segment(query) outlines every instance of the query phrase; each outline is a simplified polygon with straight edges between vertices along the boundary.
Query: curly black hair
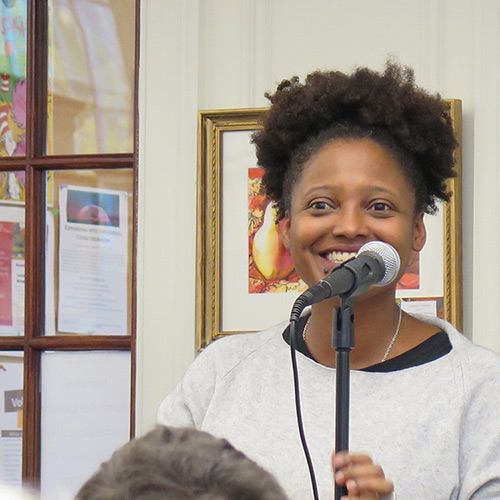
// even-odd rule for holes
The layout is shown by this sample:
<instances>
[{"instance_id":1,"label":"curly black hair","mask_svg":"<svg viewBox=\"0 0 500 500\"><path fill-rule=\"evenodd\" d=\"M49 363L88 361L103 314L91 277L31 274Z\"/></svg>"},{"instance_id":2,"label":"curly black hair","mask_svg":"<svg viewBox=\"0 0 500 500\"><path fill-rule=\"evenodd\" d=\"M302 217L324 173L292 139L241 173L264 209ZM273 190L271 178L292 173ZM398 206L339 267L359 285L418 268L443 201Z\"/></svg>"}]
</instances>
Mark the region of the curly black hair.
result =
<instances>
[{"instance_id":1,"label":"curly black hair","mask_svg":"<svg viewBox=\"0 0 500 500\"><path fill-rule=\"evenodd\" d=\"M274 202L278 212L278 218L282 218L290 206L291 189L300 176L302 167L325 143L337 138L370 138L383 146L393 154L402 166L415 189L416 209L429 213L436 212L436 200L449 201L450 197L446 187L446 179L455 175L453 151L458 145L454 137L450 118L439 95L432 95L416 85L413 70L388 60L384 73L379 73L367 68L359 68L349 75L338 71L316 71L306 77L305 83L300 83L298 76L282 81L274 94L265 93L271 104L262 129L255 133L252 139L256 146L258 163L264 169L263 190Z\"/></svg>"}]
</instances>

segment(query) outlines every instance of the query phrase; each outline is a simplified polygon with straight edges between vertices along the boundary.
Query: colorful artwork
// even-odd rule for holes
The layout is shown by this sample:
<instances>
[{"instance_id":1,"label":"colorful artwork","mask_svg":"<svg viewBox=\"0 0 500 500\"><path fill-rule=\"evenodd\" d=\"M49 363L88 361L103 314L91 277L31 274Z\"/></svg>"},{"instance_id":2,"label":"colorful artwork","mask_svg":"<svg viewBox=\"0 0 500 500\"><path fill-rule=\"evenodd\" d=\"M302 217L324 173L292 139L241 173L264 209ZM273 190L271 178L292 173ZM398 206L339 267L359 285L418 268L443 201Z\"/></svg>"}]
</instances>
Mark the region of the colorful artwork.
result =
<instances>
[{"instance_id":1,"label":"colorful artwork","mask_svg":"<svg viewBox=\"0 0 500 500\"><path fill-rule=\"evenodd\" d=\"M10 327L17 326L19 319L16 314L16 310L23 315L19 309L19 305L16 299L20 299L16 288L19 284L20 277L16 266L19 262L24 260L25 250L25 230L24 223L10 222L0 221L0 326L6 326ZM25 268L23 262L21 267ZM24 282L24 278L20 280Z\"/></svg>"},{"instance_id":2,"label":"colorful artwork","mask_svg":"<svg viewBox=\"0 0 500 500\"><path fill-rule=\"evenodd\" d=\"M8 222L0 222L0 325L12 325L12 251L13 229L13 224Z\"/></svg>"},{"instance_id":3,"label":"colorful artwork","mask_svg":"<svg viewBox=\"0 0 500 500\"><path fill-rule=\"evenodd\" d=\"M26 81L23 79L16 80L7 74L1 74L0 101L0 156L24 156L26 153ZM11 79L15 82L11 90Z\"/></svg>"},{"instance_id":4,"label":"colorful artwork","mask_svg":"<svg viewBox=\"0 0 500 500\"><path fill-rule=\"evenodd\" d=\"M67 221L75 223L96 225L120 227L120 197L118 195L87 190L86 191L68 190L67 201Z\"/></svg>"},{"instance_id":5,"label":"colorful artwork","mask_svg":"<svg viewBox=\"0 0 500 500\"><path fill-rule=\"evenodd\" d=\"M0 172L0 200L17 203L24 203L26 194L26 175L24 171L9 172Z\"/></svg>"},{"instance_id":6,"label":"colorful artwork","mask_svg":"<svg viewBox=\"0 0 500 500\"><path fill-rule=\"evenodd\" d=\"M405 273L398 284L396 289L405 290L418 290L420 287L420 256L419 252L414 251L410 257L410 261L407 268Z\"/></svg>"},{"instance_id":7,"label":"colorful artwork","mask_svg":"<svg viewBox=\"0 0 500 500\"><path fill-rule=\"evenodd\" d=\"M0 32L0 156L24 156L26 152L26 11L26 0L12 0L0 2L1 27Z\"/></svg>"},{"instance_id":8,"label":"colorful artwork","mask_svg":"<svg viewBox=\"0 0 500 500\"><path fill-rule=\"evenodd\" d=\"M249 216L248 223L249 245L249 293L271 293L292 291L297 292L303 292L307 287L300 279L294 269L290 253L282 244L280 235L282 223L276 224L276 212L270 200L260 193L261 180L263 171L259 168L249 168L248 184L249 188Z\"/></svg>"},{"instance_id":9,"label":"colorful artwork","mask_svg":"<svg viewBox=\"0 0 500 500\"><path fill-rule=\"evenodd\" d=\"M1 72L12 76L16 78L26 79L27 14L27 0L2 0L0 3L0 14L1 18L0 35L0 68Z\"/></svg>"},{"instance_id":10,"label":"colorful artwork","mask_svg":"<svg viewBox=\"0 0 500 500\"><path fill-rule=\"evenodd\" d=\"M260 190L263 171L259 168L249 168L248 182L249 188L249 198L248 202L249 210L248 226L249 242L249 293L269 293L293 291L298 292L304 291L307 287L294 270L292 259L289 251L285 249L281 241L280 235L282 222L276 224L276 212L270 200L262 194ZM413 290L420 288L420 277L419 270L420 264L419 253L413 252L407 271L398 284L396 289Z\"/></svg>"}]
</instances>

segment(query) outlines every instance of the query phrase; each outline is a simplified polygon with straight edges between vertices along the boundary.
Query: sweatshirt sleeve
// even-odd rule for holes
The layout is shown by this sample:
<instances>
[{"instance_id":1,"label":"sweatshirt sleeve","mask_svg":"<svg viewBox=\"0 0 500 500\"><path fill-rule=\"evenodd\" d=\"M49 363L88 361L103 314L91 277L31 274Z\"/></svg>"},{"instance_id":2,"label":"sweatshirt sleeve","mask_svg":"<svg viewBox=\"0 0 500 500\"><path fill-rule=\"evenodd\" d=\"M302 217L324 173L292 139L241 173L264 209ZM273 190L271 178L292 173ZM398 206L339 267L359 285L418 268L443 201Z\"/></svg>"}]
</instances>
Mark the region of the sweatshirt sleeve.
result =
<instances>
[{"instance_id":1,"label":"sweatshirt sleeve","mask_svg":"<svg viewBox=\"0 0 500 500\"><path fill-rule=\"evenodd\" d=\"M462 479L459 500L491 500L500 498L500 358L488 351L482 359L482 363L471 363L468 367L470 371L465 378L474 381L467 389L468 395L467 406L462 416L460 444L460 474Z\"/></svg>"},{"instance_id":2,"label":"sweatshirt sleeve","mask_svg":"<svg viewBox=\"0 0 500 500\"><path fill-rule=\"evenodd\" d=\"M188 368L184 376L169 395L164 399L159 408L157 415L157 423L179 427L188 427L201 428L207 410L215 390L216 382L216 374L215 365L211 353L210 345L206 350L199 354L198 356Z\"/></svg>"}]
</instances>

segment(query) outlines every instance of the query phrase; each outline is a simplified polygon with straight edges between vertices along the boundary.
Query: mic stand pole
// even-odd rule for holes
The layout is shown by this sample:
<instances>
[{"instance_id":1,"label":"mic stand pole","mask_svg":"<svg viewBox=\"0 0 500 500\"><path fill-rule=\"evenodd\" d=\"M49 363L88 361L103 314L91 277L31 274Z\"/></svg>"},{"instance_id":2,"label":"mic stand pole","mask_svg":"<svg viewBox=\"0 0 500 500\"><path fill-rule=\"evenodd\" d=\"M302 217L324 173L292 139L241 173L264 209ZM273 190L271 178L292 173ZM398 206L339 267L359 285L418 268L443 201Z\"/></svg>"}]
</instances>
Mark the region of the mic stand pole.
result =
<instances>
[{"instance_id":1,"label":"mic stand pole","mask_svg":"<svg viewBox=\"0 0 500 500\"><path fill-rule=\"evenodd\" d=\"M354 346L354 297L341 297L341 306L334 309L332 346L336 351L336 397L335 438L335 453L342 451L348 451L349 447L349 401L350 379L350 352ZM335 500L340 500L342 496L347 496L347 487L335 484Z\"/></svg>"}]
</instances>

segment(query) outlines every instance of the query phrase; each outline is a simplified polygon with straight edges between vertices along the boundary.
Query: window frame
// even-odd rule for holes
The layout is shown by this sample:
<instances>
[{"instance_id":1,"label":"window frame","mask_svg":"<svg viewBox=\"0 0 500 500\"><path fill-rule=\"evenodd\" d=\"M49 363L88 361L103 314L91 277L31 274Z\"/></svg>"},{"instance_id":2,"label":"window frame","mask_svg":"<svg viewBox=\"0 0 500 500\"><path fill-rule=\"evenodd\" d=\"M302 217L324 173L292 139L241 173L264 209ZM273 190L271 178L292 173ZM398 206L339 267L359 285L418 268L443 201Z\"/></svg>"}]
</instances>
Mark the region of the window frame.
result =
<instances>
[{"instance_id":1,"label":"window frame","mask_svg":"<svg viewBox=\"0 0 500 500\"><path fill-rule=\"evenodd\" d=\"M134 0L135 14L134 87L133 94L133 149L132 153L79 155L45 155L47 128L48 12L48 0L27 0L27 42L26 157L0 157L0 171L26 171L25 236L25 331L22 337L0 336L0 351L16 351L24 353L23 449L22 479L24 484L38 486L40 482L41 464L40 458L41 448L41 407L40 376L41 356L44 351L102 351L125 350L131 352L130 437L134 436L135 423L137 290L137 212L138 176L138 80L140 25L140 0ZM45 175L47 171L58 170L90 169L94 170L120 168L133 169L133 206L131 294L130 335L116 336L70 336L66 335L44 336L45 282L45 251L38 251L45 248Z\"/></svg>"}]
</instances>

